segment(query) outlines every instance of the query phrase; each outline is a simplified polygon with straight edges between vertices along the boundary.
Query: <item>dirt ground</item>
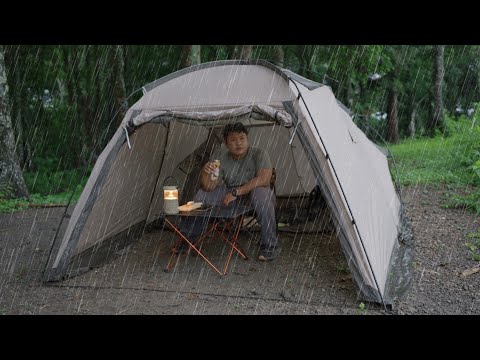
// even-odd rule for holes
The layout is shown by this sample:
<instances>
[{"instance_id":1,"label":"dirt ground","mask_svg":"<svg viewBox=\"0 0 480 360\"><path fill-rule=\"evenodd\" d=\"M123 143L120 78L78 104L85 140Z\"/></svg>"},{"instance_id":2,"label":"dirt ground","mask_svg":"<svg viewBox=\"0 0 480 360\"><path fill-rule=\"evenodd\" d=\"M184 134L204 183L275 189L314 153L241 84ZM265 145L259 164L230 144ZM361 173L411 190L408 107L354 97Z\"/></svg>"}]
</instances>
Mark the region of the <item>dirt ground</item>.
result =
<instances>
[{"instance_id":1,"label":"dirt ground","mask_svg":"<svg viewBox=\"0 0 480 360\"><path fill-rule=\"evenodd\" d=\"M29 209L23 212L0 216L0 314L20 315L63 314L213 314L348 315L425 314L480 314L480 272L461 277L461 272L479 265L469 255L465 243L472 240L467 235L479 230L479 217L463 210L445 209L441 207L446 189L431 187L411 187L404 189L404 197L413 226L415 238L414 276L411 287L403 297L394 303L393 310L388 312L374 304L361 305L338 240L332 233L317 234L281 233L283 251L278 259L267 264L256 261L258 235L241 234L240 243L249 256L247 261L235 255L226 276L217 275L201 258L194 256L181 256L174 269L168 273L164 271L172 241L172 233L155 230L147 233L125 253L106 265L74 278L58 283L42 284L40 279L62 216L66 208ZM212 245L213 258L221 254L223 249ZM59 232L59 240L65 228L65 221Z\"/></svg>"}]
</instances>

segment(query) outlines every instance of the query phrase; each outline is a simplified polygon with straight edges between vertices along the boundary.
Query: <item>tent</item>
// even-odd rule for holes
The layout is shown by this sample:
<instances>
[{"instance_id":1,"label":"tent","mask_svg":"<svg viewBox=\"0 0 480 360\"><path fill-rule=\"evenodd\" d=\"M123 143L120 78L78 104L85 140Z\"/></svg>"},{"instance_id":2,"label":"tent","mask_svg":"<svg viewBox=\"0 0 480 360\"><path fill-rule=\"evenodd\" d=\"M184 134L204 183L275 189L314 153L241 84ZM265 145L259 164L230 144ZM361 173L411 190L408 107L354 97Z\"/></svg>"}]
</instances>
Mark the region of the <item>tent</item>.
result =
<instances>
[{"instance_id":1,"label":"tent","mask_svg":"<svg viewBox=\"0 0 480 360\"><path fill-rule=\"evenodd\" d=\"M143 87L143 95L127 112L121 124L99 157L71 217L55 257L49 259L44 276L44 281L59 281L103 264L120 251L141 237L147 225L162 216L163 198L162 185L167 177L173 175L185 189L196 190L199 169L212 151L222 144L221 129L226 123L240 121L249 127L249 138L252 145L262 146L270 155L277 172L277 196L310 192L318 184L328 205L345 256L361 299L390 305L409 284L408 249L404 246L413 240L403 206L391 178L387 156L353 123L350 111L336 99L330 87L307 79L263 60L232 60L210 62L186 68L163 77ZM190 193L185 195L187 200L192 198Z\"/></svg>"}]
</instances>

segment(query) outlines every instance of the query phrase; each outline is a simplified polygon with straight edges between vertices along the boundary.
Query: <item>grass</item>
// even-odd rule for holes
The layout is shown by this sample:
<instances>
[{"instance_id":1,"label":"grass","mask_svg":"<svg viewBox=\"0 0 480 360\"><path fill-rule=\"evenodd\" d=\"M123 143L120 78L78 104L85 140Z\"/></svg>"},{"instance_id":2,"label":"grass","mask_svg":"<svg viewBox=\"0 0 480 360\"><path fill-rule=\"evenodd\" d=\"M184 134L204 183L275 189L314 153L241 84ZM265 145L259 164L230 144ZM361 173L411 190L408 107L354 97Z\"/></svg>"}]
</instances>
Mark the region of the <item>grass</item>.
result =
<instances>
[{"instance_id":1,"label":"grass","mask_svg":"<svg viewBox=\"0 0 480 360\"><path fill-rule=\"evenodd\" d=\"M478 232L469 234L468 237L472 239L472 241L465 244L468 249L468 252L472 259L476 261L480 261L480 231Z\"/></svg>"},{"instance_id":2,"label":"grass","mask_svg":"<svg viewBox=\"0 0 480 360\"><path fill-rule=\"evenodd\" d=\"M29 199L22 198L18 199L9 199L0 191L0 213L10 213L22 210L32 206L45 205L67 205L71 199L72 203L77 201L88 179L88 175L91 171L91 168L85 169L80 168L78 169L62 170L58 171L55 167L55 161L51 159L43 160L39 159L35 159L35 163L36 171L24 173L24 179L31 195Z\"/></svg>"},{"instance_id":3,"label":"grass","mask_svg":"<svg viewBox=\"0 0 480 360\"><path fill-rule=\"evenodd\" d=\"M83 187L79 187L74 193L72 198L72 194L72 192L64 192L59 194L43 195L39 194L35 194L31 195L30 199L21 198L17 199L7 199L3 198L0 192L0 213L11 213L29 208L30 207L44 205L68 205L71 196L71 203L76 202L80 196L83 189Z\"/></svg>"},{"instance_id":4,"label":"grass","mask_svg":"<svg viewBox=\"0 0 480 360\"><path fill-rule=\"evenodd\" d=\"M474 160L473 156L477 146L480 145L480 133L478 125L472 129L472 120L462 118L457 121L449 120L452 135L448 137L425 138L404 140L400 144L391 146L390 148L397 164L397 173L392 169L392 176L403 185L430 184L449 184L461 186L478 184L478 175L473 171L469 171L468 167L472 165Z\"/></svg>"},{"instance_id":5,"label":"grass","mask_svg":"<svg viewBox=\"0 0 480 360\"><path fill-rule=\"evenodd\" d=\"M83 187L88 179L88 175L91 171L91 169L85 169L81 168L77 169L61 170L56 169L53 164L44 165L45 162L36 161L41 164L37 166L37 170L33 172L28 172L24 173L25 182L30 193L43 195L58 194L66 192L71 192L80 182L80 186Z\"/></svg>"},{"instance_id":6,"label":"grass","mask_svg":"<svg viewBox=\"0 0 480 360\"><path fill-rule=\"evenodd\" d=\"M479 121L463 117L457 120L447 119L448 131L451 136L445 137L438 135L433 138L425 138L404 140L399 144L390 146L397 168L392 167L392 177L403 186L418 185L444 184L448 186L447 200L443 207L452 208L465 208L480 214L480 130ZM466 189L469 193L465 194Z\"/></svg>"},{"instance_id":7,"label":"grass","mask_svg":"<svg viewBox=\"0 0 480 360\"><path fill-rule=\"evenodd\" d=\"M362 302L360 302L360 305L359 303L358 307L355 312L356 315L365 315L366 313L365 304Z\"/></svg>"}]
</instances>

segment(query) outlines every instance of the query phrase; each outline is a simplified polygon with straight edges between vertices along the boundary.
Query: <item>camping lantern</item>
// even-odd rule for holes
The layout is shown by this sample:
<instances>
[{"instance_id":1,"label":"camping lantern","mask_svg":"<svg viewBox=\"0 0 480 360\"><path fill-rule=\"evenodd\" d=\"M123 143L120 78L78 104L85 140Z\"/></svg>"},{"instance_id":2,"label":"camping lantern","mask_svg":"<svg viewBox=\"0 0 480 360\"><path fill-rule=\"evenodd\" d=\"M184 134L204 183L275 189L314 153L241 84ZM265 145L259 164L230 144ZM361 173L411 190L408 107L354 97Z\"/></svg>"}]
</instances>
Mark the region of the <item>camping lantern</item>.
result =
<instances>
[{"instance_id":1,"label":"camping lantern","mask_svg":"<svg viewBox=\"0 0 480 360\"><path fill-rule=\"evenodd\" d=\"M170 176L165 179L163 188L164 198L164 210L165 214L171 215L178 214L179 212L178 205L179 207L178 196L178 184L175 186L166 186L165 183L169 178L176 180L174 177Z\"/></svg>"}]
</instances>

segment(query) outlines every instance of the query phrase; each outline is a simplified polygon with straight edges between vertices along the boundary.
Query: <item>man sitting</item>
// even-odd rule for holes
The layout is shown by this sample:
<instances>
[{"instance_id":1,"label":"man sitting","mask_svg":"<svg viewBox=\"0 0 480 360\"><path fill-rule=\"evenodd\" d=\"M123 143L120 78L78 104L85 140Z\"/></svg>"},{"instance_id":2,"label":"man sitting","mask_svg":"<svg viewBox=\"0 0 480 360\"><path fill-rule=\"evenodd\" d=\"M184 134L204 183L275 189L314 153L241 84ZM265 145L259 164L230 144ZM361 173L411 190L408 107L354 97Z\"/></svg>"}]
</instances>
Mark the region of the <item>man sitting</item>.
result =
<instances>
[{"instance_id":1,"label":"man sitting","mask_svg":"<svg viewBox=\"0 0 480 360\"><path fill-rule=\"evenodd\" d=\"M260 254L257 260L264 261L270 261L277 257L281 249L276 230L275 205L276 199L270 185L272 174L272 165L268 155L264 150L249 146L247 129L242 123L227 124L222 132L227 151L217 151L207 163L203 166L201 174L201 188L194 197L194 202L201 202L206 205L223 205L227 206L233 202L252 205L261 226ZM194 243L205 229L208 221L191 220L193 218L183 218L180 229ZM216 168L213 160L220 160L220 168L219 177L212 179L212 175ZM178 250L183 253L188 248L183 241Z\"/></svg>"}]
</instances>

